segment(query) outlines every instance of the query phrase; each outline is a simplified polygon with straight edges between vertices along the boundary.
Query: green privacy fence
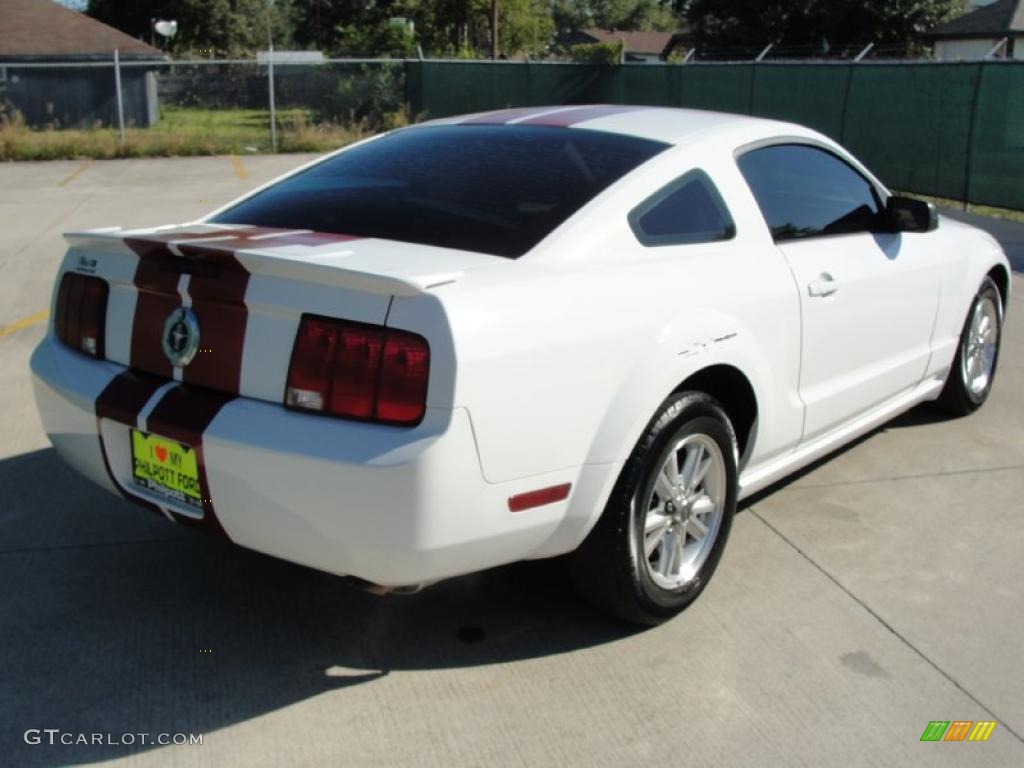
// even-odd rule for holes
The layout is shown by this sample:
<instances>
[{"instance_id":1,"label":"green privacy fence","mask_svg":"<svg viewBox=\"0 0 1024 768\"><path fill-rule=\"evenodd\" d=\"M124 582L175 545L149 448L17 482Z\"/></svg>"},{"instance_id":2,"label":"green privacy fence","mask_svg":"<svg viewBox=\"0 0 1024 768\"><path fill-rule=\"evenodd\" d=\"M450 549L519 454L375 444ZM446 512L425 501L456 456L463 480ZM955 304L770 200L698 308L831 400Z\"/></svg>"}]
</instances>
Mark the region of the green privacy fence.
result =
<instances>
[{"instance_id":1,"label":"green privacy fence","mask_svg":"<svg viewBox=\"0 0 1024 768\"><path fill-rule=\"evenodd\" d=\"M422 61L406 63L406 97L414 114L436 117L513 106L588 103L623 103L704 108L784 119L808 125L842 142L892 188L983 204L1024 210L1024 62L993 61L962 63L764 63L600 66L596 65Z\"/></svg>"}]
</instances>

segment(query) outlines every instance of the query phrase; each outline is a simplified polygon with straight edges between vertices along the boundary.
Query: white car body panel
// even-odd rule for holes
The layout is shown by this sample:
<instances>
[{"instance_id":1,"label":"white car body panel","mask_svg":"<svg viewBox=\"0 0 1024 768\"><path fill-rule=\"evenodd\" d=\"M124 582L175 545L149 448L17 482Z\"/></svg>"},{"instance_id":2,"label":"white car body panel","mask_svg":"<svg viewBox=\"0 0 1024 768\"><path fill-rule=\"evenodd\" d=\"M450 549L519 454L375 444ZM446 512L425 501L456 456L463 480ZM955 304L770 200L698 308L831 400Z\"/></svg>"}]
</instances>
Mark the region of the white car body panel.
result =
<instances>
[{"instance_id":1,"label":"white car body panel","mask_svg":"<svg viewBox=\"0 0 1024 768\"><path fill-rule=\"evenodd\" d=\"M930 340L938 306L940 277L925 243L927 236L912 234L869 234L865 233L787 242L781 246L800 290L803 326L799 395L806 409L803 439L811 440L870 409L895 392L900 392L922 381L930 355Z\"/></svg>"},{"instance_id":2,"label":"white car body panel","mask_svg":"<svg viewBox=\"0 0 1024 768\"><path fill-rule=\"evenodd\" d=\"M310 233L252 232L201 221L174 228L73 232L62 270L97 274L109 283L105 362L66 349L52 327L31 360L38 408L51 441L70 464L105 488L150 504L182 523L195 512L144 494L130 483L129 428L142 428L168 392L218 386L223 370L169 369L144 406L118 417L97 405L115 382L139 366L141 313L155 319L174 304L204 306L202 277L191 276L171 288L149 289L138 278L144 248L166 249L165 260L188 256L190 243L216 248L217 238L232 238L223 263L230 276L242 277L231 310L244 314L233 355L235 388L200 431L209 489L222 531L235 543L303 564L389 586L423 583L521 559L561 554L577 547L594 525L628 456L661 402L693 376L728 369L747 381L756 401L756 418L741 457L740 494L748 496L942 390L971 297L987 273L1010 268L993 239L945 218L937 231L923 234L832 236L776 245L734 158L746 148L777 142L804 142L826 147L846 158L886 194L881 184L835 143L806 127L688 109L540 107L508 112L505 122L595 114L563 130L597 130L660 140L674 145L608 187L519 259L375 239L302 240ZM431 344L426 418L412 429L368 424L285 410L281 404L294 339L303 312L413 331ZM653 193L695 167L711 177L737 225L734 239L715 243L646 247L636 239L625 214ZM509 512L510 496L568 483L569 498L522 512ZM836 278L838 292L811 298L807 289L824 271Z\"/></svg>"}]
</instances>

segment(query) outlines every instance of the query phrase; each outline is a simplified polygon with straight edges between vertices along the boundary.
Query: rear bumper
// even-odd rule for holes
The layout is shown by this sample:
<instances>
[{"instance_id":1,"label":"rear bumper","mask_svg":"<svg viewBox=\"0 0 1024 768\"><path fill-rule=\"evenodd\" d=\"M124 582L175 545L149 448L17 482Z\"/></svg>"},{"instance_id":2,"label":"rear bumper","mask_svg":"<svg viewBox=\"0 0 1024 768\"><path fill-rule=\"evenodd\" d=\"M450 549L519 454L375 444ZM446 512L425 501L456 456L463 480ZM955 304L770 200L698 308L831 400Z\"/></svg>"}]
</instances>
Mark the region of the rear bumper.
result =
<instances>
[{"instance_id":1,"label":"rear bumper","mask_svg":"<svg viewBox=\"0 0 1024 768\"><path fill-rule=\"evenodd\" d=\"M469 413L463 409L429 409L423 423L412 429L364 424L293 412L274 404L238 397L220 405L200 435L203 471L210 498L202 516L132 484L128 429L134 427L160 433L146 418L172 390L182 404L209 394L169 382L142 406L97 412L97 402L115 379L130 377L122 366L90 359L68 349L48 335L35 351L31 363L37 406L46 431L56 449L70 465L100 485L179 521L213 527L241 546L319 569L389 586L425 583L525 558L540 552L562 522L571 499L518 513L508 512L508 497L528 490L574 481L577 470L563 470L504 484L489 484L482 476Z\"/></svg>"}]
</instances>

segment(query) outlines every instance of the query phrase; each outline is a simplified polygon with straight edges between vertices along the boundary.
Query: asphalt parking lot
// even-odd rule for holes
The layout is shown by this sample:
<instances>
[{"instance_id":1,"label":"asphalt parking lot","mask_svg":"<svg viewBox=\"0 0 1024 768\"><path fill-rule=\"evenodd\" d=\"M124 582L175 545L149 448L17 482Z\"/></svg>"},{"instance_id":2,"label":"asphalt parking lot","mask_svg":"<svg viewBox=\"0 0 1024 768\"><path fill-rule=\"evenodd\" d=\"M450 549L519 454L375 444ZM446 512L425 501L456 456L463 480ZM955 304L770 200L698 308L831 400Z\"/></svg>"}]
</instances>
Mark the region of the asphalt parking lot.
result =
<instances>
[{"instance_id":1,"label":"asphalt parking lot","mask_svg":"<svg viewBox=\"0 0 1024 768\"><path fill-rule=\"evenodd\" d=\"M0 164L0 388L4 405L0 465L0 765L57 765L115 761L135 765L533 766L720 765L785 766L1024 765L1024 503L1024 278L1016 273L997 382L987 406L970 418L949 422L920 407L741 510L719 571L702 598L678 619L643 633L609 622L576 601L550 563L525 563L443 583L414 596L379 598L351 589L335 578L249 552L163 521L90 485L64 466L49 446L35 413L26 363L42 332L52 279L63 252L62 230L114 225L141 226L189 220L303 160L295 156ZM203 733L202 746L26 745L24 731L48 727L71 733ZM986 743L921 743L920 736L931 720L995 720L999 723ZM992 223L1020 267L1024 264L1024 224Z\"/></svg>"}]
</instances>

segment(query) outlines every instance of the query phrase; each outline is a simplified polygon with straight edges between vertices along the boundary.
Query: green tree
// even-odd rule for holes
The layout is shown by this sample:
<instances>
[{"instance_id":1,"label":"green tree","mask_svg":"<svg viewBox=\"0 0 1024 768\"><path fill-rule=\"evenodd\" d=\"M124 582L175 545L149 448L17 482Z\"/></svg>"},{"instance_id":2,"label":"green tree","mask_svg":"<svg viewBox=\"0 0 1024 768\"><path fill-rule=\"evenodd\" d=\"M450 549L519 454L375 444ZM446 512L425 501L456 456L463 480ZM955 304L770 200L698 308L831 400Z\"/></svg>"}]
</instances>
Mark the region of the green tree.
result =
<instances>
[{"instance_id":1,"label":"green tree","mask_svg":"<svg viewBox=\"0 0 1024 768\"><path fill-rule=\"evenodd\" d=\"M683 15L675 10L672 3L667 0L551 0L550 12L559 34L564 34L576 29L592 27L648 31L675 31L681 26Z\"/></svg>"},{"instance_id":2,"label":"green tree","mask_svg":"<svg viewBox=\"0 0 1024 768\"><path fill-rule=\"evenodd\" d=\"M659 0L590 0L596 27L648 31L673 31L679 28L680 20L673 11L670 3Z\"/></svg>"},{"instance_id":3,"label":"green tree","mask_svg":"<svg viewBox=\"0 0 1024 768\"><path fill-rule=\"evenodd\" d=\"M488 55L490 48L490 0L379 0L367 2L316 0L292 0L295 10L295 37L298 44L319 48L333 54L347 54L360 47L360 55L372 56L393 53L395 48L394 34L385 27L390 19L403 18L414 23L413 46L419 44L427 56ZM550 43L554 30L548 0L499 0L499 48L506 56L522 53L537 54L543 52Z\"/></svg>"},{"instance_id":4,"label":"green tree","mask_svg":"<svg viewBox=\"0 0 1024 768\"><path fill-rule=\"evenodd\" d=\"M150 2L127 0L89 0L87 14L131 35L148 41L150 37L150 21L154 18L178 21L178 34L169 41L158 41L160 46L178 55L212 51L219 57L251 55L258 50L266 50L268 42L268 26L273 35L275 47L282 48L292 44L293 9L291 0L157 0Z\"/></svg>"},{"instance_id":5,"label":"green tree","mask_svg":"<svg viewBox=\"0 0 1024 768\"><path fill-rule=\"evenodd\" d=\"M415 35L409 25L395 21L386 20L371 24L354 24L338 26L334 31L334 42L329 51L332 55L358 57L382 57L401 58L412 57L416 52Z\"/></svg>"},{"instance_id":6,"label":"green tree","mask_svg":"<svg viewBox=\"0 0 1024 768\"><path fill-rule=\"evenodd\" d=\"M899 45L911 48L919 44L921 34L929 28L962 10L961 0L690 0L684 5L698 47L757 47L772 43L781 46L823 46L826 42L829 47L858 46L871 42L881 45Z\"/></svg>"},{"instance_id":7,"label":"green tree","mask_svg":"<svg viewBox=\"0 0 1024 768\"><path fill-rule=\"evenodd\" d=\"M342 40L348 33L342 31L349 27L376 27L386 20L388 15L381 10L381 3L368 3L364 0L292 0L293 9L294 35L296 44L302 47L331 52L340 45L344 45Z\"/></svg>"},{"instance_id":8,"label":"green tree","mask_svg":"<svg viewBox=\"0 0 1024 768\"><path fill-rule=\"evenodd\" d=\"M613 42L576 44L570 47L568 52L573 61L581 63L601 64L614 66L621 63L624 55L624 43L620 40Z\"/></svg>"},{"instance_id":9,"label":"green tree","mask_svg":"<svg viewBox=\"0 0 1024 768\"><path fill-rule=\"evenodd\" d=\"M541 0L499 0L499 48L506 56L524 53L534 55L544 53L552 42L555 30L554 22L545 2ZM478 5L486 6L489 12L489 0L481 0Z\"/></svg>"}]
</instances>

